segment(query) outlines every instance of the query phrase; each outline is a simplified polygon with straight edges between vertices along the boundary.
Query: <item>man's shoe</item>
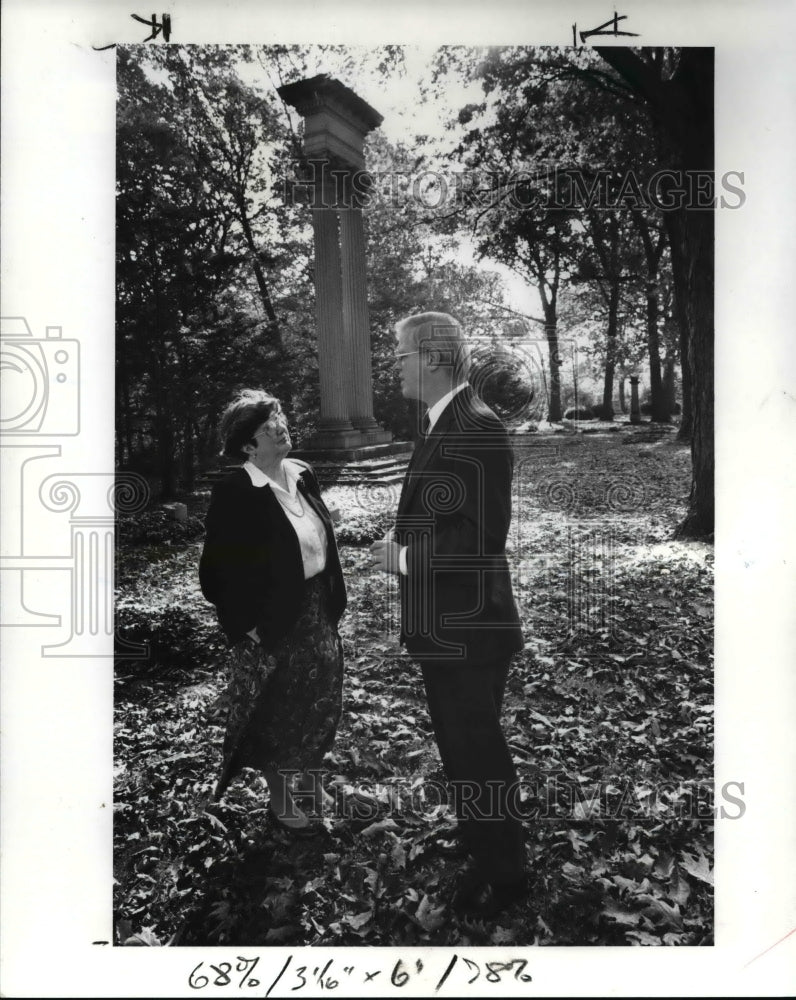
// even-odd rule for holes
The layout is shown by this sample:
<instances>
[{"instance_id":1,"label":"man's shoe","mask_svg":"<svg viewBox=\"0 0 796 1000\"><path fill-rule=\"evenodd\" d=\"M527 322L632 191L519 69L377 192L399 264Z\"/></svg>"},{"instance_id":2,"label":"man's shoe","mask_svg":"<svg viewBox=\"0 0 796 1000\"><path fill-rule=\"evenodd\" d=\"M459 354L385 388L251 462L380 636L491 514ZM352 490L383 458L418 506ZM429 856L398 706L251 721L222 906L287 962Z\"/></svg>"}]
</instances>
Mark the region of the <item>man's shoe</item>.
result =
<instances>
[{"instance_id":1,"label":"man's shoe","mask_svg":"<svg viewBox=\"0 0 796 1000\"><path fill-rule=\"evenodd\" d=\"M451 900L451 907L462 915L486 919L491 918L527 896L530 889L528 877L523 875L519 880L508 883L490 883L486 882L474 883L471 878L463 878L457 887Z\"/></svg>"},{"instance_id":2,"label":"man's shoe","mask_svg":"<svg viewBox=\"0 0 796 1000\"><path fill-rule=\"evenodd\" d=\"M455 883L450 894L449 905L452 909L459 911L467 907L476 896L481 893L487 884L479 876L475 868L471 866L463 868L457 875Z\"/></svg>"}]
</instances>

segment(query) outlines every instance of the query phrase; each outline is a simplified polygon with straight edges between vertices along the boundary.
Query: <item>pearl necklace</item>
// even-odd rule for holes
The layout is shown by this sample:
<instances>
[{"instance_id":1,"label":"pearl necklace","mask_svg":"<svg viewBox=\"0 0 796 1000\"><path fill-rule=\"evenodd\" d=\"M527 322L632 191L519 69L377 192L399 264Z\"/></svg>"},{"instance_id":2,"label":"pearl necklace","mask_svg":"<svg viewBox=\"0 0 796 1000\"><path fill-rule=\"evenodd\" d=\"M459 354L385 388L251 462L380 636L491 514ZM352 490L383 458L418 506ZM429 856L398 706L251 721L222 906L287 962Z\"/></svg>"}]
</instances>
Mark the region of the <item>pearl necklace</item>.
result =
<instances>
[{"instance_id":1,"label":"pearl necklace","mask_svg":"<svg viewBox=\"0 0 796 1000\"><path fill-rule=\"evenodd\" d=\"M298 501L298 511L287 501L287 494L283 497L281 489L280 491L273 491L282 507L291 514L296 517L303 517L305 513L304 507L302 501L301 496L297 491L296 498Z\"/></svg>"}]
</instances>

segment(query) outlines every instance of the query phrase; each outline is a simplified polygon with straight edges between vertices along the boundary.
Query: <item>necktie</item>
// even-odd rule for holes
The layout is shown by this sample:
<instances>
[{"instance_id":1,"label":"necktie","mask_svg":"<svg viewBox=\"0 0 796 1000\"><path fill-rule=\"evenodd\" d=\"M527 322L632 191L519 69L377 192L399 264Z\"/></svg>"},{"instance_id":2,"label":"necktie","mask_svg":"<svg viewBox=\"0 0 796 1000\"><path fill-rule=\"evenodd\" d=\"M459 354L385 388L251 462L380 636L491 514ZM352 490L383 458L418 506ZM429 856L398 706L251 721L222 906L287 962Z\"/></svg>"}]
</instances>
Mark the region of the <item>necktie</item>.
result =
<instances>
[{"instance_id":1,"label":"necktie","mask_svg":"<svg viewBox=\"0 0 796 1000\"><path fill-rule=\"evenodd\" d=\"M429 415L427 410L423 415L421 421L420 434L422 439L424 439L428 436L430 424L430 420Z\"/></svg>"}]
</instances>

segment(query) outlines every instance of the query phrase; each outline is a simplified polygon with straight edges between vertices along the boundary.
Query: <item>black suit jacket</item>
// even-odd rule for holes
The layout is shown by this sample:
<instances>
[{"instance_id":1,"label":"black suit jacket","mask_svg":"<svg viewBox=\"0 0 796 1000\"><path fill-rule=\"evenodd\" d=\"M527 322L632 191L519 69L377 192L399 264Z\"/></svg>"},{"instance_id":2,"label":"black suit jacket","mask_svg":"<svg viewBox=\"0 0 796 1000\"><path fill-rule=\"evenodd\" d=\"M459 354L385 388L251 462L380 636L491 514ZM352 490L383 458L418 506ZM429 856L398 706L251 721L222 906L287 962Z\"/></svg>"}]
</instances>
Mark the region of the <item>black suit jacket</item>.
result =
<instances>
[{"instance_id":1,"label":"black suit jacket","mask_svg":"<svg viewBox=\"0 0 796 1000\"><path fill-rule=\"evenodd\" d=\"M297 619L305 583L299 540L288 518L269 486L255 487L246 471L240 467L214 487L206 520L206 537L199 567L200 584L204 596L216 606L220 624L232 645L256 626L263 645L271 646L290 631ZM321 498L319 486L311 468L305 463L293 460L304 467L296 487L323 521L327 537L327 572L330 578L332 615L338 622L346 606L346 592L330 515Z\"/></svg>"},{"instance_id":2,"label":"black suit jacket","mask_svg":"<svg viewBox=\"0 0 796 1000\"><path fill-rule=\"evenodd\" d=\"M407 559L408 575L401 575L401 639L411 656L424 661L484 663L511 655L524 646L504 547L511 518L511 487L513 471L513 452L503 423L468 385L449 402L429 436L417 444L404 481L396 521L395 542L408 546Z\"/></svg>"}]
</instances>

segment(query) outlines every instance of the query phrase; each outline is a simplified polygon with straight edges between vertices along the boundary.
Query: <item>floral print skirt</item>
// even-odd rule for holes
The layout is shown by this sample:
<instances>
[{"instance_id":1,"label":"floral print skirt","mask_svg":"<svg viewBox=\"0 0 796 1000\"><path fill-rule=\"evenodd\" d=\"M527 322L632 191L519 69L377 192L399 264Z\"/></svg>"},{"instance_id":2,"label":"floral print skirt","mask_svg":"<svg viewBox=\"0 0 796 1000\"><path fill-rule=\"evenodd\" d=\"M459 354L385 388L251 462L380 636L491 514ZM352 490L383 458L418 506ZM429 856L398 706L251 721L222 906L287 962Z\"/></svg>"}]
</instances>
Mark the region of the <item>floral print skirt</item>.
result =
<instances>
[{"instance_id":1,"label":"floral print skirt","mask_svg":"<svg viewBox=\"0 0 796 1000\"><path fill-rule=\"evenodd\" d=\"M299 616L291 632L269 649L247 638L234 646L230 652L229 666L230 674L226 695L228 713L221 774L214 795L219 800L234 776L244 767L288 771L304 771L320 767L324 754L332 748L342 709L343 665L342 644L329 610L329 584L327 575L322 573L307 581Z\"/></svg>"}]
</instances>

